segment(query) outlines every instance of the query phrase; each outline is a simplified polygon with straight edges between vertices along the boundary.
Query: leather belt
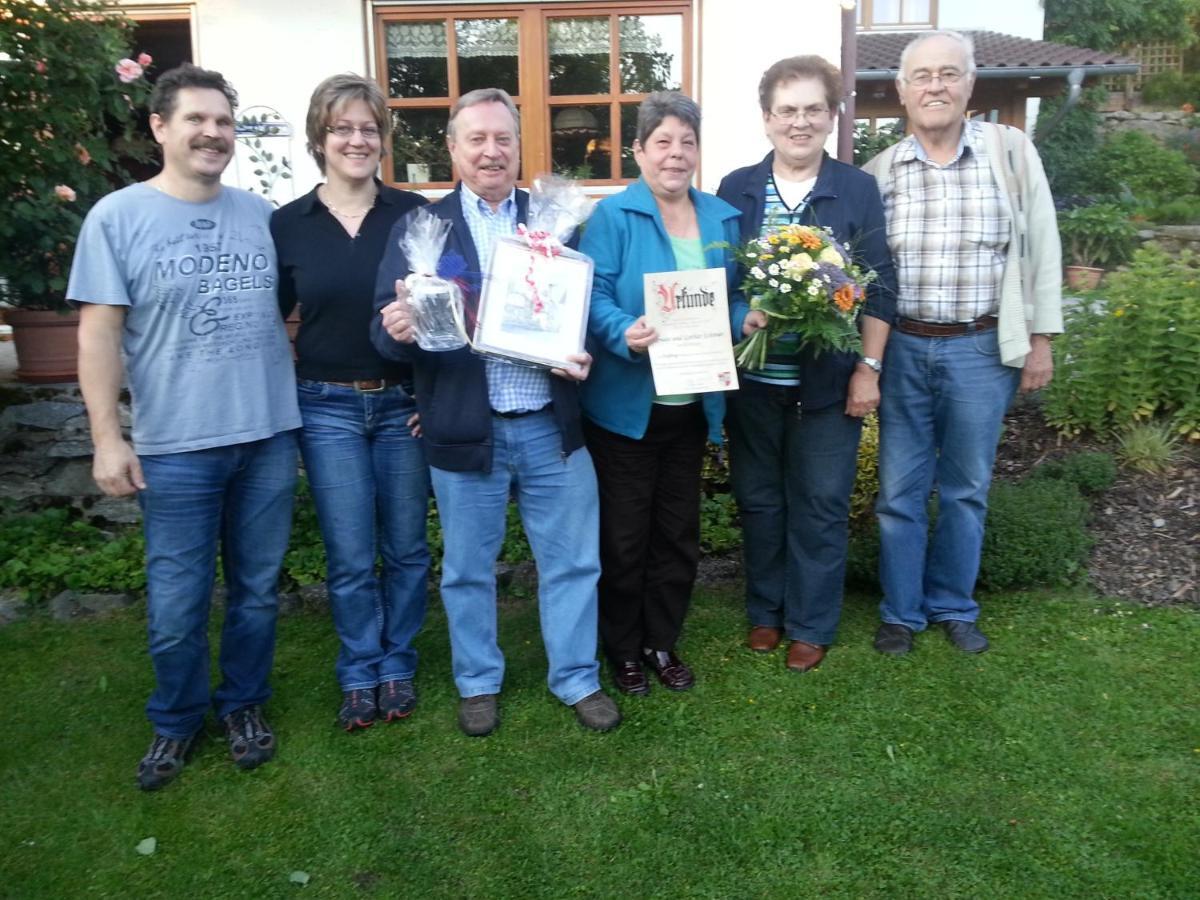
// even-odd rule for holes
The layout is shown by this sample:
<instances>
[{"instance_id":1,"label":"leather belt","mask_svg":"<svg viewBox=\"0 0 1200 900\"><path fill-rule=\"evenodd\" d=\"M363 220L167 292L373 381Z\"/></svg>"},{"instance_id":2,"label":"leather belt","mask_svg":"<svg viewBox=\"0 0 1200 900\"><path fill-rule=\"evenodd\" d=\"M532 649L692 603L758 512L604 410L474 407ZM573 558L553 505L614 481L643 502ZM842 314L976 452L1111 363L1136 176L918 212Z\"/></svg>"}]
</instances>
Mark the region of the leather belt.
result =
<instances>
[{"instance_id":1,"label":"leather belt","mask_svg":"<svg viewBox=\"0 0 1200 900\"><path fill-rule=\"evenodd\" d=\"M527 410L505 411L492 410L492 415L498 417L506 419L514 419L534 415L549 410L549 405L535 410Z\"/></svg>"},{"instance_id":2,"label":"leather belt","mask_svg":"<svg viewBox=\"0 0 1200 900\"><path fill-rule=\"evenodd\" d=\"M399 386L400 382L394 380L390 381L386 379L365 379L348 382L334 381L326 381L325 383L332 385L352 388L360 392L369 393L380 392L390 387L394 387Z\"/></svg>"},{"instance_id":3,"label":"leather belt","mask_svg":"<svg viewBox=\"0 0 1200 900\"><path fill-rule=\"evenodd\" d=\"M986 315L969 322L955 323L934 323L900 317L896 326L898 331L907 334L925 337L942 337L955 336L990 330L998 326L998 318L993 315Z\"/></svg>"}]
</instances>

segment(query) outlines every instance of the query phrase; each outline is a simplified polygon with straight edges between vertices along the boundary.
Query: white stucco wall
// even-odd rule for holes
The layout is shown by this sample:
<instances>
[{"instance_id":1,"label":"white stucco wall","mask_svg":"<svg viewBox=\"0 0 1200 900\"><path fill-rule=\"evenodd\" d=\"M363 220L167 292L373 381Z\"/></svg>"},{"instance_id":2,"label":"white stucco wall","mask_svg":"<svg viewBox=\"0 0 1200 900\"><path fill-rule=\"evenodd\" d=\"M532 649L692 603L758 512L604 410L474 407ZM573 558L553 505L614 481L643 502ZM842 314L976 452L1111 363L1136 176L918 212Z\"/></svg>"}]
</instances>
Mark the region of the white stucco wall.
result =
<instances>
[{"instance_id":1,"label":"white stucco wall","mask_svg":"<svg viewBox=\"0 0 1200 900\"><path fill-rule=\"evenodd\" d=\"M699 0L698 5L699 73L698 100L702 106L703 125L699 187L714 191L722 177L733 169L756 161L771 148L765 136L757 96L758 82L764 70L778 59L799 54L820 54L838 66L841 52L841 6L838 0ZM832 137L828 150L836 150L836 137Z\"/></svg>"},{"instance_id":2,"label":"white stucco wall","mask_svg":"<svg viewBox=\"0 0 1200 900\"><path fill-rule=\"evenodd\" d=\"M985 30L1040 40L1043 34L1044 11L1040 0L1005 0L999 3L987 2L980 0L939 0L938 5L939 28L959 30Z\"/></svg>"}]
</instances>

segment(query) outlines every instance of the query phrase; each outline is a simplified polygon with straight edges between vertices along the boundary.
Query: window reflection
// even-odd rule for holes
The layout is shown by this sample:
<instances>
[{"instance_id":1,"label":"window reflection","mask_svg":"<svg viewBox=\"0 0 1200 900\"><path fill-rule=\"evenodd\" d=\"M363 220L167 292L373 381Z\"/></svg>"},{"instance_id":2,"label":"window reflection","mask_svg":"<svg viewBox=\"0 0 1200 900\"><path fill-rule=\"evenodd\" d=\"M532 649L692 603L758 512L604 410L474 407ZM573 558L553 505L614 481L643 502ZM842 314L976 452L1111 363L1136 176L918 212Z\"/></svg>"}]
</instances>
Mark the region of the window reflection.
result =
<instances>
[{"instance_id":1,"label":"window reflection","mask_svg":"<svg viewBox=\"0 0 1200 900\"><path fill-rule=\"evenodd\" d=\"M459 87L460 95L484 87L499 87L514 96L520 94L518 79L519 35L516 19L466 19L455 22Z\"/></svg>"},{"instance_id":2,"label":"window reflection","mask_svg":"<svg viewBox=\"0 0 1200 900\"><path fill-rule=\"evenodd\" d=\"M554 173L577 179L611 179L611 134L608 104L598 105L551 107L551 151Z\"/></svg>"},{"instance_id":3,"label":"window reflection","mask_svg":"<svg viewBox=\"0 0 1200 900\"><path fill-rule=\"evenodd\" d=\"M444 21L388 22L385 33L389 95L393 97L449 96L447 27Z\"/></svg>"},{"instance_id":4,"label":"window reflection","mask_svg":"<svg viewBox=\"0 0 1200 900\"><path fill-rule=\"evenodd\" d=\"M548 19L547 32L549 59L550 93L554 95L607 94L610 88L610 67L609 63L610 43L609 17L554 18Z\"/></svg>"},{"instance_id":5,"label":"window reflection","mask_svg":"<svg viewBox=\"0 0 1200 900\"><path fill-rule=\"evenodd\" d=\"M449 113L448 109L407 109L393 111L392 157L394 180L400 183L448 182L452 179L450 159L445 143L445 128Z\"/></svg>"},{"instance_id":6,"label":"window reflection","mask_svg":"<svg viewBox=\"0 0 1200 900\"><path fill-rule=\"evenodd\" d=\"M682 17L675 15L644 15L640 16L621 16L619 35L621 88L622 93L648 93L660 90L679 90L682 84Z\"/></svg>"}]
</instances>

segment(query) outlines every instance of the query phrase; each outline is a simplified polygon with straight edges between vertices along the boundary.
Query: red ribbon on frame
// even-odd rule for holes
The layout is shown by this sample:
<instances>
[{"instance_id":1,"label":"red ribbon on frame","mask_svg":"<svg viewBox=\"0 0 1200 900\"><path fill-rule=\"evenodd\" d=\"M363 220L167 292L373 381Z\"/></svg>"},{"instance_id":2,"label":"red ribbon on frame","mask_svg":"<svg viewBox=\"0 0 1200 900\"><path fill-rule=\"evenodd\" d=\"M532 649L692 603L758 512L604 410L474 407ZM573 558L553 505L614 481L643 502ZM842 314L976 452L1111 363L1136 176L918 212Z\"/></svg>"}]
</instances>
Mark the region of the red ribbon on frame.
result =
<instances>
[{"instance_id":1,"label":"red ribbon on frame","mask_svg":"<svg viewBox=\"0 0 1200 900\"><path fill-rule=\"evenodd\" d=\"M564 246L554 235L547 231L541 230L530 230L523 224L517 224L517 235L524 240L530 249L530 263L524 279L530 289L534 313L541 313L544 308L534 275L537 259L540 256L547 259L552 259L559 256Z\"/></svg>"}]
</instances>

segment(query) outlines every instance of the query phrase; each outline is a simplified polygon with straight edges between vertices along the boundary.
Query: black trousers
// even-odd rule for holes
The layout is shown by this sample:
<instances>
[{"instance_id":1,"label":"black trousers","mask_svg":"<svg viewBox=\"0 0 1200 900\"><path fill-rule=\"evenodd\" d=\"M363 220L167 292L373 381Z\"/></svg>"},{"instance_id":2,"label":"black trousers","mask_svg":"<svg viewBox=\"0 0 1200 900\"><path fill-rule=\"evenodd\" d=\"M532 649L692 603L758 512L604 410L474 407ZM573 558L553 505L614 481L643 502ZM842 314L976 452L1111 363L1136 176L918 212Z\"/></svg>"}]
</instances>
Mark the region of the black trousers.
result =
<instances>
[{"instance_id":1,"label":"black trousers","mask_svg":"<svg viewBox=\"0 0 1200 900\"><path fill-rule=\"evenodd\" d=\"M699 558L700 479L707 426L700 402L680 406L653 405L645 436L639 440L610 432L585 419L585 438L597 472L600 501L600 531L599 630L605 652L614 663L639 659L642 648L673 651L687 613Z\"/></svg>"}]
</instances>

